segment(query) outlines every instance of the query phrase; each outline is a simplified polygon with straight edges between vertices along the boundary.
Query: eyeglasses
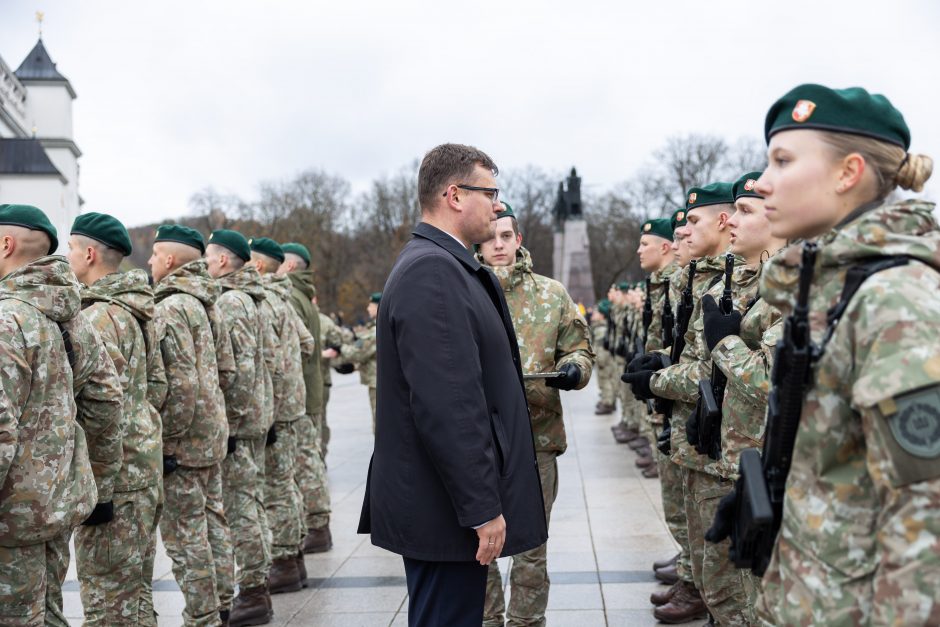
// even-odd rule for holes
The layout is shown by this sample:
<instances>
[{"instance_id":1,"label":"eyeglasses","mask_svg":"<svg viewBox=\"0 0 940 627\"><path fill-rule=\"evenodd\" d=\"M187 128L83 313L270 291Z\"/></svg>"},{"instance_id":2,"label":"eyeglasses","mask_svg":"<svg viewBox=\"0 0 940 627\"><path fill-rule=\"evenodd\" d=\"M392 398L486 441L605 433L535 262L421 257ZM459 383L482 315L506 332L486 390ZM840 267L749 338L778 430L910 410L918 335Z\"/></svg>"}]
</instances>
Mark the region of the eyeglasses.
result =
<instances>
[{"instance_id":1,"label":"eyeglasses","mask_svg":"<svg viewBox=\"0 0 940 627\"><path fill-rule=\"evenodd\" d=\"M460 184L454 186L458 188L469 191L479 191L488 195L494 205L498 203L499 189L495 188L482 187ZM447 196L447 190L442 194L443 198Z\"/></svg>"}]
</instances>

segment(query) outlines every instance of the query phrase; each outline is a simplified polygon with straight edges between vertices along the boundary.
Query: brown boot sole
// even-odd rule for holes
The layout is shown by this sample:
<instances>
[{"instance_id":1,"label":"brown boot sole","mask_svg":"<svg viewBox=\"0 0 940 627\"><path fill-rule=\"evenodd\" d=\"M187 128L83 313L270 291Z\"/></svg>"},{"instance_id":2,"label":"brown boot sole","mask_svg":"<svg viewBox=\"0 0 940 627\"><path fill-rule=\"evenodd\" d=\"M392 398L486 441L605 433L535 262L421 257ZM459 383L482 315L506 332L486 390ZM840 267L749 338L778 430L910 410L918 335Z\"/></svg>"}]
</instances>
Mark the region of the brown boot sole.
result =
<instances>
[{"instance_id":1,"label":"brown boot sole","mask_svg":"<svg viewBox=\"0 0 940 627\"><path fill-rule=\"evenodd\" d=\"M266 614L244 618L236 621L230 619L230 627L251 627L253 626L269 624L273 618L273 611L267 611Z\"/></svg>"},{"instance_id":2,"label":"brown boot sole","mask_svg":"<svg viewBox=\"0 0 940 627\"><path fill-rule=\"evenodd\" d=\"M302 582L298 579L297 581L290 583L282 584L281 586L275 587L272 586L270 589L270 595L299 591L303 588Z\"/></svg>"},{"instance_id":3,"label":"brown boot sole","mask_svg":"<svg viewBox=\"0 0 940 627\"><path fill-rule=\"evenodd\" d=\"M309 547L305 546L303 550L304 554L311 554L322 553L327 552L331 550L333 545L331 544Z\"/></svg>"}]
</instances>

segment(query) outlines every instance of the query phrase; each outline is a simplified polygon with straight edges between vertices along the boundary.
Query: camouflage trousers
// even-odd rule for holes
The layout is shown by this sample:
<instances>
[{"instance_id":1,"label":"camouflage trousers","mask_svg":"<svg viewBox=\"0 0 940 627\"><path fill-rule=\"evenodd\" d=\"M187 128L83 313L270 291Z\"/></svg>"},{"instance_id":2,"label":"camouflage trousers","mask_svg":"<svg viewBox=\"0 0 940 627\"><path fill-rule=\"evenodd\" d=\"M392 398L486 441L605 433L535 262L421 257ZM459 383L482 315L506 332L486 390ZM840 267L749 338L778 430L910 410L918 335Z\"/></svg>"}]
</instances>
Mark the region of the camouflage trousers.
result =
<instances>
[{"instance_id":1,"label":"camouflage trousers","mask_svg":"<svg viewBox=\"0 0 940 627\"><path fill-rule=\"evenodd\" d=\"M263 477L259 472L257 457L259 448L263 458L265 437L252 440L237 440L235 451L227 456L222 464L223 475L224 509L231 531L234 559L238 566L238 585L242 589L264 585L271 565L270 546L265 543L263 485Z\"/></svg>"},{"instance_id":2,"label":"camouflage trousers","mask_svg":"<svg viewBox=\"0 0 940 627\"><path fill-rule=\"evenodd\" d=\"M307 529L318 529L328 525L330 514L330 500L326 472L320 449L320 437L318 424L321 420L320 416L308 416L304 415L294 423L297 436L297 462L295 470L295 481L303 500L302 528Z\"/></svg>"},{"instance_id":3,"label":"camouflage trousers","mask_svg":"<svg viewBox=\"0 0 940 627\"><path fill-rule=\"evenodd\" d=\"M209 626L218 624L220 610L231 608L234 580L234 563L229 529L224 514L221 464L198 468L182 466L164 478L165 504L160 523L161 535L167 552L173 563L173 573L184 597L183 619L186 626Z\"/></svg>"},{"instance_id":4,"label":"camouflage trousers","mask_svg":"<svg viewBox=\"0 0 940 627\"><path fill-rule=\"evenodd\" d=\"M108 523L95 526L81 526L75 530L75 549L80 593L85 618L84 625L100 625L106 627L117 625L140 625L156 627L157 623L154 611L152 587L157 527L161 517L163 498L161 481L157 485L129 492L113 492L114 518Z\"/></svg>"},{"instance_id":5,"label":"camouflage trousers","mask_svg":"<svg viewBox=\"0 0 940 627\"><path fill-rule=\"evenodd\" d=\"M681 467L671 461L670 457L662 454L657 449L655 453L657 459L660 481L665 522L672 536L681 549L677 563L677 571L681 580L688 582L693 582L689 544L688 525L686 514L684 492L684 476Z\"/></svg>"},{"instance_id":6,"label":"camouflage trousers","mask_svg":"<svg viewBox=\"0 0 940 627\"><path fill-rule=\"evenodd\" d=\"M609 352L600 347L597 350L597 355L595 366L600 396L600 402L612 406L616 405L615 386L613 359Z\"/></svg>"},{"instance_id":7,"label":"camouflage trousers","mask_svg":"<svg viewBox=\"0 0 940 627\"><path fill-rule=\"evenodd\" d=\"M730 538L718 544L707 542L704 538L705 531L711 526L720 499L733 490L733 482L710 474L683 468L685 480L685 496L693 580L716 623L722 626L745 626L753 624L754 610L754 582L746 580L753 577L749 570L736 569L729 559Z\"/></svg>"},{"instance_id":8,"label":"camouflage trousers","mask_svg":"<svg viewBox=\"0 0 940 627\"><path fill-rule=\"evenodd\" d=\"M321 413L320 430L320 444L321 456L326 466L326 462L331 433L327 420L327 409L332 385L323 385L323 401Z\"/></svg>"},{"instance_id":9,"label":"camouflage trousers","mask_svg":"<svg viewBox=\"0 0 940 627\"><path fill-rule=\"evenodd\" d=\"M297 455L296 419L290 422L282 421L275 422L276 441L265 449L265 485L264 490L265 508L271 535L271 556L273 560L295 557L304 534L302 523L302 499L295 481L295 470Z\"/></svg>"},{"instance_id":10,"label":"camouflage trousers","mask_svg":"<svg viewBox=\"0 0 940 627\"><path fill-rule=\"evenodd\" d=\"M15 547L0 547L0 625L14 627L41 627L45 625L60 627L69 626L62 610L62 587L68 568L70 530L44 543Z\"/></svg>"},{"instance_id":11,"label":"camouflage trousers","mask_svg":"<svg viewBox=\"0 0 940 627\"><path fill-rule=\"evenodd\" d=\"M625 359L620 357L614 357L614 369L616 385L616 393L621 405L621 423L625 425L628 429L641 430L642 424L638 401L635 398L629 385L621 381L620 377L623 372L625 365Z\"/></svg>"},{"instance_id":12,"label":"camouflage trousers","mask_svg":"<svg viewBox=\"0 0 940 627\"><path fill-rule=\"evenodd\" d=\"M505 612L509 626L542 626L546 624L545 613L548 601L550 582L547 566L547 543L539 547L512 557L509 573L510 587L510 600L507 614L500 571L495 561L490 564L488 572L483 626L487 627L502 626ZM538 452L537 456L547 522L550 518L552 506L557 496L558 487L557 452Z\"/></svg>"}]
</instances>

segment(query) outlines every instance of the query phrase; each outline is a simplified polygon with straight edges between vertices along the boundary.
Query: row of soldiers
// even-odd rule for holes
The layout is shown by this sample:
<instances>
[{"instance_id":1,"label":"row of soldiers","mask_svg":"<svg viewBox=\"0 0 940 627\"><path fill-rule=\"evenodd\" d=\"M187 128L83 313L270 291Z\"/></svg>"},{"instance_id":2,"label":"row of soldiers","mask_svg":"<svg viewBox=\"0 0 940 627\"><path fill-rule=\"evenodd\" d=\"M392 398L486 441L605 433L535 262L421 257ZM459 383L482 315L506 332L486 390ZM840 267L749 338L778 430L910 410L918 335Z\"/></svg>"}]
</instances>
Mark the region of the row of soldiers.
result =
<instances>
[{"instance_id":1,"label":"row of soldiers","mask_svg":"<svg viewBox=\"0 0 940 627\"><path fill-rule=\"evenodd\" d=\"M634 425L628 408L614 435L626 442L647 436L655 445L666 523L681 552L653 566L658 578L675 583L650 597L657 620L676 624L707 615L714 625L869 624L939 624L940 612L940 378L936 335L940 325L940 231L930 202L885 200L897 186L919 190L933 167L928 157L907 154L911 136L901 114L883 97L858 88L835 90L819 85L801 85L782 97L769 111L765 128L770 163L764 172L748 172L732 183L719 182L688 189L686 204L670 217L643 223L639 251L647 298L640 309L623 289L613 302L626 304L626 323L616 324L617 332L643 339L621 377L644 408L645 425Z\"/></svg>"},{"instance_id":2,"label":"row of soldiers","mask_svg":"<svg viewBox=\"0 0 940 627\"><path fill-rule=\"evenodd\" d=\"M78 577L87 625L157 625L151 585L158 526L185 601L184 625L265 625L273 615L270 594L307 587L303 554L331 549L329 494L325 475L327 374L320 338L327 319L318 312L308 249L298 244L279 245L266 237L249 240L233 230L215 230L206 243L199 231L176 224L158 228L149 262L153 278L140 270L118 271L132 249L126 228L112 216L92 212L76 218L69 236L67 259L53 254L58 246L57 232L41 209L25 205L4 205L0 207L0 364L0 622L5 625L64 625L61 588L69 562L69 542L74 533Z\"/></svg>"}]
</instances>

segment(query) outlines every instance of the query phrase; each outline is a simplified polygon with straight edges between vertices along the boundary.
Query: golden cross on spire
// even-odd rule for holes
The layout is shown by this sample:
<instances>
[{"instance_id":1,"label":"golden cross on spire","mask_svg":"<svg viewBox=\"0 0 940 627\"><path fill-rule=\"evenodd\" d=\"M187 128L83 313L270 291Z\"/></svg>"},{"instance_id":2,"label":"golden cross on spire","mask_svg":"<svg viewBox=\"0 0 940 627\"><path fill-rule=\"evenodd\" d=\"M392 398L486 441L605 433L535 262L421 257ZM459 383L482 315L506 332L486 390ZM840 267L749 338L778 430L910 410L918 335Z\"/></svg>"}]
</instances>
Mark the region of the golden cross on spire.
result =
<instances>
[{"instance_id":1,"label":"golden cross on spire","mask_svg":"<svg viewBox=\"0 0 940 627\"><path fill-rule=\"evenodd\" d=\"M44 18L44 12L40 10L35 12L35 16L39 26L39 36L41 39L42 33L42 25Z\"/></svg>"}]
</instances>

